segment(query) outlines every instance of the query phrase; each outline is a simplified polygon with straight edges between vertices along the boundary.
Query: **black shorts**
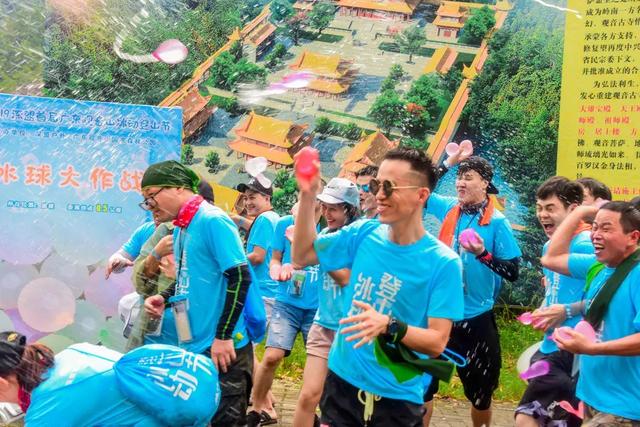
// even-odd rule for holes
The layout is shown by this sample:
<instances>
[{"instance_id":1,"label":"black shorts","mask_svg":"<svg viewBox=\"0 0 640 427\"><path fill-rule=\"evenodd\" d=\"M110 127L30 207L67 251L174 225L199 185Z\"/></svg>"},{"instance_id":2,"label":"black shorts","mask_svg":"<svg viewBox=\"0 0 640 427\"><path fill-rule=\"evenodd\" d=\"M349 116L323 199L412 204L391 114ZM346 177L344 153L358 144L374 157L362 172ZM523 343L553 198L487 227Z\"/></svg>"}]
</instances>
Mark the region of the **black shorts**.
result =
<instances>
[{"instance_id":1,"label":"black shorts","mask_svg":"<svg viewBox=\"0 0 640 427\"><path fill-rule=\"evenodd\" d=\"M447 348L466 358L468 362L465 368L457 367L457 373L463 385L465 395L475 409L483 410L490 409L493 392L498 388L501 365L501 350L497 325L493 311L488 311L478 316L454 323ZM425 402L431 401L438 390L438 381L434 379L424 397Z\"/></svg>"},{"instance_id":2,"label":"black shorts","mask_svg":"<svg viewBox=\"0 0 640 427\"><path fill-rule=\"evenodd\" d=\"M364 417L365 401L366 397L364 392L345 381L330 370L326 379L320 404L321 416L321 425L333 427L355 427L359 426L376 427L421 427L424 410L423 406L411 402L381 397L373 402L373 412L369 421L365 422Z\"/></svg>"},{"instance_id":3,"label":"black shorts","mask_svg":"<svg viewBox=\"0 0 640 427\"><path fill-rule=\"evenodd\" d=\"M219 379L221 394L220 402L216 413L211 421L210 426L215 427L233 427L246 425L246 414L251 393L252 385L253 359L253 345L250 343L245 346L236 350L236 360L228 368L226 373L220 372ZM210 358L210 349L204 354Z\"/></svg>"},{"instance_id":4,"label":"black shorts","mask_svg":"<svg viewBox=\"0 0 640 427\"><path fill-rule=\"evenodd\" d=\"M546 359L550 366L549 374L533 378L529 382L524 394L515 412L531 416L544 425L550 424L554 421L565 421L568 426L577 426L581 425L581 420L557 406L557 402L565 400L571 403L573 407L577 407L578 401L575 395L577 378L572 378L571 374L574 360L574 354L561 350L549 354L545 354L538 351L532 356L531 363Z\"/></svg>"}]
</instances>

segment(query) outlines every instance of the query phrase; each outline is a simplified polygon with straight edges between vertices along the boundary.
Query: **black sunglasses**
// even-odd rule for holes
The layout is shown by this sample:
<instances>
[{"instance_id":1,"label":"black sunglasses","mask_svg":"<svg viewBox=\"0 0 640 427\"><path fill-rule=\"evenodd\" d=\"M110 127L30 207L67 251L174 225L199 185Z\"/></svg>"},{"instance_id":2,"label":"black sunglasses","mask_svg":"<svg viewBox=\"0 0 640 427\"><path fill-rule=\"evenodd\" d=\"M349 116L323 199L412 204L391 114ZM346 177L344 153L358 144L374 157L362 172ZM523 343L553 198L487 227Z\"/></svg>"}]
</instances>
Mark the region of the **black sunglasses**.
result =
<instances>
[{"instance_id":1,"label":"black sunglasses","mask_svg":"<svg viewBox=\"0 0 640 427\"><path fill-rule=\"evenodd\" d=\"M143 210L148 211L157 206L157 202L154 197L157 195L167 187L162 187L162 188L148 197L145 198L139 205Z\"/></svg>"},{"instance_id":2,"label":"black sunglasses","mask_svg":"<svg viewBox=\"0 0 640 427\"><path fill-rule=\"evenodd\" d=\"M369 192L376 196L381 188L386 199L388 198L393 194L394 190L403 189L418 189L422 187L416 186L395 186L393 182L389 180L380 181L374 178L369 182Z\"/></svg>"}]
</instances>

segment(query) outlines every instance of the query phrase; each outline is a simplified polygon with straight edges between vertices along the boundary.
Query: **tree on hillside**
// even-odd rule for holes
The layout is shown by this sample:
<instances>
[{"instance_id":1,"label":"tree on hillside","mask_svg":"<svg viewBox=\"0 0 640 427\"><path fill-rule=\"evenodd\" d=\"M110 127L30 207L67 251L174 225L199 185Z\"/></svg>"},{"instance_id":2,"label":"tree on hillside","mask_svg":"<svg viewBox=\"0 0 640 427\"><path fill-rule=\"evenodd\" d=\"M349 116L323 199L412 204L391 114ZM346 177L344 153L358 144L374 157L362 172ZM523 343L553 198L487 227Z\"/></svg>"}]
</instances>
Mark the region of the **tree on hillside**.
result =
<instances>
[{"instance_id":1,"label":"tree on hillside","mask_svg":"<svg viewBox=\"0 0 640 427\"><path fill-rule=\"evenodd\" d=\"M270 5L271 17L276 23L280 23L285 21L294 14L294 10L292 4L287 0L273 0Z\"/></svg>"},{"instance_id":2,"label":"tree on hillside","mask_svg":"<svg viewBox=\"0 0 640 427\"><path fill-rule=\"evenodd\" d=\"M413 148L418 150L425 151L428 147L428 143L426 139L410 138L402 138L400 145L402 147Z\"/></svg>"},{"instance_id":3,"label":"tree on hillside","mask_svg":"<svg viewBox=\"0 0 640 427\"><path fill-rule=\"evenodd\" d=\"M212 82L215 86L225 90L233 90L237 88L238 83L253 83L264 84L266 80L266 70L244 58L237 62L230 52L223 52L215 60L210 70Z\"/></svg>"},{"instance_id":4,"label":"tree on hillside","mask_svg":"<svg viewBox=\"0 0 640 427\"><path fill-rule=\"evenodd\" d=\"M419 77L418 79L414 81L406 96L407 102L414 103L426 109L430 116L434 116L439 112L438 101L441 94L440 87L440 77L434 73L430 73Z\"/></svg>"},{"instance_id":5,"label":"tree on hillside","mask_svg":"<svg viewBox=\"0 0 640 427\"><path fill-rule=\"evenodd\" d=\"M401 52L409 55L408 63L412 63L412 58L420 49L426 40L424 30L415 25L405 29L394 37L394 40L399 47Z\"/></svg>"},{"instance_id":6,"label":"tree on hillside","mask_svg":"<svg viewBox=\"0 0 640 427\"><path fill-rule=\"evenodd\" d=\"M473 10L469 19L465 23L462 29L460 38L458 42L466 44L479 45L486 34L491 28L493 28L496 22L495 17L495 12L485 5L482 8Z\"/></svg>"},{"instance_id":7,"label":"tree on hillside","mask_svg":"<svg viewBox=\"0 0 640 427\"><path fill-rule=\"evenodd\" d=\"M189 165L193 164L194 154L191 144L183 144L182 148L181 157L181 162L185 165Z\"/></svg>"},{"instance_id":8,"label":"tree on hillside","mask_svg":"<svg viewBox=\"0 0 640 427\"><path fill-rule=\"evenodd\" d=\"M220 163L220 157L218 153L213 151L212 151L208 153L207 154L205 160L205 166L208 168L209 172L216 172L219 167Z\"/></svg>"},{"instance_id":9,"label":"tree on hillside","mask_svg":"<svg viewBox=\"0 0 640 427\"><path fill-rule=\"evenodd\" d=\"M308 16L309 24L312 28L317 29L319 34L321 34L323 30L327 28L333 19L335 12L335 6L327 2L319 2L314 5L311 11Z\"/></svg>"},{"instance_id":10,"label":"tree on hillside","mask_svg":"<svg viewBox=\"0 0 640 427\"><path fill-rule=\"evenodd\" d=\"M405 74L404 70L400 64L393 64L391 68L389 73L388 78L393 80L397 82L403 78Z\"/></svg>"},{"instance_id":11,"label":"tree on hillside","mask_svg":"<svg viewBox=\"0 0 640 427\"><path fill-rule=\"evenodd\" d=\"M370 109L368 115L385 133L389 134L392 127L399 126L405 114L405 107L404 103L400 98L397 92L390 90L382 92L376 99Z\"/></svg>"},{"instance_id":12,"label":"tree on hillside","mask_svg":"<svg viewBox=\"0 0 640 427\"><path fill-rule=\"evenodd\" d=\"M236 61L239 61L243 56L243 47L242 43L238 40L236 40L231 46L229 49L229 53L234 57Z\"/></svg>"},{"instance_id":13,"label":"tree on hillside","mask_svg":"<svg viewBox=\"0 0 640 427\"><path fill-rule=\"evenodd\" d=\"M288 30L295 45L299 45L299 40L302 29L307 23L308 19L306 12L298 12L286 21L286 27Z\"/></svg>"},{"instance_id":14,"label":"tree on hillside","mask_svg":"<svg viewBox=\"0 0 640 427\"><path fill-rule=\"evenodd\" d=\"M291 174L290 170L284 169L280 169L277 173L273 183L275 188L272 200L272 206L277 213L281 215L287 215L291 213L291 209L297 200L297 185L296 180Z\"/></svg>"}]
</instances>

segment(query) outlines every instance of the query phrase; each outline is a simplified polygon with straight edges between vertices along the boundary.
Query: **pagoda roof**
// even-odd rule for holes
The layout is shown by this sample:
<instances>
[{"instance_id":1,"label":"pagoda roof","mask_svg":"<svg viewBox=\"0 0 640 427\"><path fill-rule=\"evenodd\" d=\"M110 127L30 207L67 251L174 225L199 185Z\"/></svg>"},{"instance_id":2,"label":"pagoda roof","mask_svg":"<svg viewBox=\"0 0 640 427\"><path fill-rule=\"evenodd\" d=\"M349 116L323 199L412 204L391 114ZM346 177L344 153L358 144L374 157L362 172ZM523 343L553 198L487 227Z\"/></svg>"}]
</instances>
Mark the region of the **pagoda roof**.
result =
<instances>
[{"instance_id":1,"label":"pagoda roof","mask_svg":"<svg viewBox=\"0 0 640 427\"><path fill-rule=\"evenodd\" d=\"M285 165L293 165L293 159L288 151L282 151L267 147L260 146L242 139L238 139L229 143L229 147L236 151L252 157L265 157L269 162Z\"/></svg>"},{"instance_id":2,"label":"pagoda roof","mask_svg":"<svg viewBox=\"0 0 640 427\"><path fill-rule=\"evenodd\" d=\"M390 141L380 130L373 133L362 138L354 147L343 164L344 168L352 172L356 172L366 165L379 165L386 153L390 150L398 146L399 141Z\"/></svg>"},{"instance_id":3,"label":"pagoda roof","mask_svg":"<svg viewBox=\"0 0 640 427\"><path fill-rule=\"evenodd\" d=\"M357 8L375 10L379 10L389 12L393 12L412 15L415 9L422 0L384 0L380 1L372 0L339 0L338 6L345 7Z\"/></svg>"},{"instance_id":4,"label":"pagoda roof","mask_svg":"<svg viewBox=\"0 0 640 427\"><path fill-rule=\"evenodd\" d=\"M247 119L235 132L240 138L246 138L266 143L275 146L288 149L292 147L302 135L308 125L297 125L290 121L285 121L265 116L262 116L251 112Z\"/></svg>"},{"instance_id":5,"label":"pagoda roof","mask_svg":"<svg viewBox=\"0 0 640 427\"><path fill-rule=\"evenodd\" d=\"M341 77L348 72L350 63L336 54L332 55L325 55L305 50L289 67L295 70L306 70L318 75L337 78Z\"/></svg>"}]
</instances>

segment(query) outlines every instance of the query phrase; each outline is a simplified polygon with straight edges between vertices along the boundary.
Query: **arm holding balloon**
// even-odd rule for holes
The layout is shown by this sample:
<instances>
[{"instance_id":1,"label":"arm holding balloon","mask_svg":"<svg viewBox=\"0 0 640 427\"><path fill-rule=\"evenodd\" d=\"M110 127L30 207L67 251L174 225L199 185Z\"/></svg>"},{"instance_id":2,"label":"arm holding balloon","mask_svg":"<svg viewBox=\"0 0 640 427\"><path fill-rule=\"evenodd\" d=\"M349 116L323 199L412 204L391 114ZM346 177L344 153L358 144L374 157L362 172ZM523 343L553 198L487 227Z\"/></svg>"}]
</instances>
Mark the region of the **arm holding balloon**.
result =
<instances>
[{"instance_id":1,"label":"arm holding balloon","mask_svg":"<svg viewBox=\"0 0 640 427\"><path fill-rule=\"evenodd\" d=\"M105 271L105 277L107 280L112 273L121 273L127 267L133 266L133 262L134 260L132 256L128 254L125 250L120 249L112 255L109 259Z\"/></svg>"},{"instance_id":2,"label":"arm holding balloon","mask_svg":"<svg viewBox=\"0 0 640 427\"><path fill-rule=\"evenodd\" d=\"M568 328L562 333L569 336L563 337L556 334L555 338L559 348L575 354L602 355L631 356L636 356L640 355L640 333L629 335L625 337L609 341L599 342L590 341L585 335Z\"/></svg>"},{"instance_id":3,"label":"arm holding balloon","mask_svg":"<svg viewBox=\"0 0 640 427\"><path fill-rule=\"evenodd\" d=\"M277 250L273 249L272 254L272 258L270 264L270 276L272 280L283 282L289 281L291 279L294 268L292 264L288 263L282 264L282 252Z\"/></svg>"},{"instance_id":4,"label":"arm holding balloon","mask_svg":"<svg viewBox=\"0 0 640 427\"><path fill-rule=\"evenodd\" d=\"M583 315L585 308L585 301L581 300L570 304L553 304L547 307L542 307L536 310L532 314L532 326L536 329L544 331L558 327L562 325L568 317L567 314L569 314L569 318Z\"/></svg>"},{"instance_id":5,"label":"arm holding balloon","mask_svg":"<svg viewBox=\"0 0 640 427\"><path fill-rule=\"evenodd\" d=\"M292 243L292 262L298 265L303 266L315 265L319 263L318 257L314 247L314 243L317 236L315 216L316 218L316 197L320 188L320 171L319 162L308 158L313 156L304 156L302 150L296 157L296 170L302 169L298 166L302 162L313 163L313 168L307 175L296 172L296 178L300 189L298 211L294 225L294 237Z\"/></svg>"},{"instance_id":6,"label":"arm holding balloon","mask_svg":"<svg viewBox=\"0 0 640 427\"><path fill-rule=\"evenodd\" d=\"M479 261L503 278L512 282L514 282L519 277L519 258L515 258L506 260L495 257L485 248L484 241L480 235L473 230L473 237L466 239L460 239L460 243L463 248L469 252L473 253Z\"/></svg>"}]
</instances>

